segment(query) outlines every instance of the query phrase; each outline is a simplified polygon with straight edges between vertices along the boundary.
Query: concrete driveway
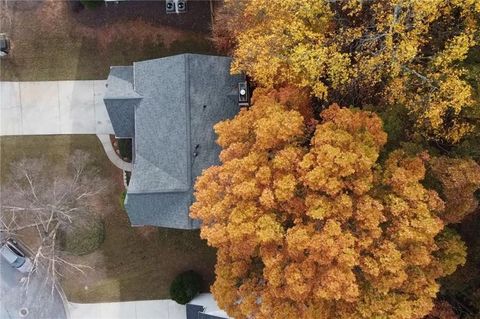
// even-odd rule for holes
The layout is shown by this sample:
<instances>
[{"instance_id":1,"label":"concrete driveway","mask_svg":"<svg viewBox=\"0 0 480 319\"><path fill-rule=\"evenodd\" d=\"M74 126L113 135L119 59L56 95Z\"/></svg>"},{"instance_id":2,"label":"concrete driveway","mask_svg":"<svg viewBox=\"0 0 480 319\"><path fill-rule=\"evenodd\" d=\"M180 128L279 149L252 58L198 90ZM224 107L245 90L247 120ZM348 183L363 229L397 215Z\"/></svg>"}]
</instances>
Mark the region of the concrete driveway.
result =
<instances>
[{"instance_id":1,"label":"concrete driveway","mask_svg":"<svg viewBox=\"0 0 480 319\"><path fill-rule=\"evenodd\" d=\"M21 281L24 275L9 265L4 259L0 257L0 319L64 319L68 318L60 293L55 289L52 294L50 285L45 285L44 274L39 270L32 275L27 291ZM25 308L28 314L24 316L20 311Z\"/></svg>"},{"instance_id":2,"label":"concrete driveway","mask_svg":"<svg viewBox=\"0 0 480 319\"><path fill-rule=\"evenodd\" d=\"M178 304L172 300L154 300L150 301L143 301L121 302L103 303L87 304L69 303L69 310L71 319L90 319L94 318L99 319L179 319L186 319L186 307Z\"/></svg>"},{"instance_id":3,"label":"concrete driveway","mask_svg":"<svg viewBox=\"0 0 480 319\"><path fill-rule=\"evenodd\" d=\"M103 102L103 98L106 88L104 79L94 81L52 81L30 82L0 82L0 135L38 135L61 134L113 134L113 129Z\"/></svg>"}]
</instances>

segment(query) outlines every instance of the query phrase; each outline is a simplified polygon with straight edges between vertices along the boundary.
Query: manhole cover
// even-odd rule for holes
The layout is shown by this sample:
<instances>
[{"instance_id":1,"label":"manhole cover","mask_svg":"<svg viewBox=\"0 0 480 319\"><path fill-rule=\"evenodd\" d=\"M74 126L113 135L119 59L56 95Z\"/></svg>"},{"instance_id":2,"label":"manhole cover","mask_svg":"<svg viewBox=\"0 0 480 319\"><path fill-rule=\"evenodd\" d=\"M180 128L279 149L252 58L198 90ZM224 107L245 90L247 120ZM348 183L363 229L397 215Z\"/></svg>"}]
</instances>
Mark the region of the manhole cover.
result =
<instances>
[{"instance_id":1,"label":"manhole cover","mask_svg":"<svg viewBox=\"0 0 480 319\"><path fill-rule=\"evenodd\" d=\"M20 316L22 317L26 317L29 313L28 309L26 308L21 308L19 312Z\"/></svg>"}]
</instances>

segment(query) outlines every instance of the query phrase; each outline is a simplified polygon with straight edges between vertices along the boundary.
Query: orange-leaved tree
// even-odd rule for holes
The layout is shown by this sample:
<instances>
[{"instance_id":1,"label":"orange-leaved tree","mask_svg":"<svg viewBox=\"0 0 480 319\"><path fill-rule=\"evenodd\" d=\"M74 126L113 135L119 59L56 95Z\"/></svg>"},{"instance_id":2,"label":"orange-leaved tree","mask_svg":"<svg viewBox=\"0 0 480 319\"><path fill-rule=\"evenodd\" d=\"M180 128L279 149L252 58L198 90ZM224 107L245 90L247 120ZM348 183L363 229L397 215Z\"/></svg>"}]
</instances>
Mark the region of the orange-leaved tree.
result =
<instances>
[{"instance_id":1,"label":"orange-leaved tree","mask_svg":"<svg viewBox=\"0 0 480 319\"><path fill-rule=\"evenodd\" d=\"M257 89L252 108L242 110L234 119L215 125L219 143L223 150L220 155L221 165L208 168L196 182L196 200L191 209L191 216L202 221L201 236L218 249L215 281L212 291L219 305L235 318L421 318L429 313L439 287L435 280L450 273L465 260L465 248L460 238L450 231L442 231L444 224L437 214L442 212L444 204L435 191L426 189L421 183L425 173L426 153L412 158L402 151L394 151L382 165L378 161L379 153L386 141L381 121L374 113L332 105L321 113L322 122L311 129L309 120L299 112L302 98L292 99L293 94L269 93Z\"/></svg>"}]
</instances>

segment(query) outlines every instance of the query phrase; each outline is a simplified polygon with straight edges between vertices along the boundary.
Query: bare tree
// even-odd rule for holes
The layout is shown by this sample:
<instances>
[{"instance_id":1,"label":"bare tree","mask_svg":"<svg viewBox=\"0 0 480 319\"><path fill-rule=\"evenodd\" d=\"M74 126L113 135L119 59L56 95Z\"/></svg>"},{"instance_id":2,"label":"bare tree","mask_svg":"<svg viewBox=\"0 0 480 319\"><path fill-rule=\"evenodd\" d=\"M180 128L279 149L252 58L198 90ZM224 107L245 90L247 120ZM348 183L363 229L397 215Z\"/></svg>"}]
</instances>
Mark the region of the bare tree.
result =
<instances>
[{"instance_id":1,"label":"bare tree","mask_svg":"<svg viewBox=\"0 0 480 319\"><path fill-rule=\"evenodd\" d=\"M101 195L108 187L98 175L98 170L92 167L92 160L89 154L76 149L67 161L67 174L56 172L49 168L46 159L35 159L25 158L11 164L11 177L7 184L2 186L0 208L0 232L3 237L15 236L21 231L32 228L38 236L39 243L33 252L32 258L34 269L27 278L26 282L27 286L31 275L40 267L46 271L45 280L52 282L52 290L64 270L72 269L82 272L84 266L71 263L66 260L63 253L58 245L58 236L60 231L67 232L91 219L89 213L93 197Z\"/></svg>"}]
</instances>

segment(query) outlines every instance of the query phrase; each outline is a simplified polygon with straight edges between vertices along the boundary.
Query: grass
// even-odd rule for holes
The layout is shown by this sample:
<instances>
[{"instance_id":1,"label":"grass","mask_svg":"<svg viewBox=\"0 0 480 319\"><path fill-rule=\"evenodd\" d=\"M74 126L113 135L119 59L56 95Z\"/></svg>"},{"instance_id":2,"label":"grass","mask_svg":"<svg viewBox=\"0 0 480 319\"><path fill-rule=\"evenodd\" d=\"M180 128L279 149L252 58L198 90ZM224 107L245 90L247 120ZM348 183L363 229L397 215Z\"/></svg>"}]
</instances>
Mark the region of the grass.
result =
<instances>
[{"instance_id":1,"label":"grass","mask_svg":"<svg viewBox=\"0 0 480 319\"><path fill-rule=\"evenodd\" d=\"M103 176L107 177L119 172L109 161L104 152L100 142L94 135L53 135L51 136L4 136L0 137L0 182L6 182L8 178L11 163L23 157L34 158L39 158L44 157L55 171L64 172L66 168L65 164L68 157L74 150L79 149L89 152L100 171Z\"/></svg>"},{"instance_id":2,"label":"grass","mask_svg":"<svg viewBox=\"0 0 480 319\"><path fill-rule=\"evenodd\" d=\"M107 78L110 66L115 65L130 65L135 61L157 58L185 52L208 53L213 53L210 42L201 35L190 35L186 38L174 41L168 48L161 43L148 43L141 45L127 41L119 40L105 49L100 49L95 41L90 39L68 39L57 37L49 38L46 42L39 39L31 39L28 44L21 48L22 52L15 51L15 58L3 60L0 66L0 72L2 76L2 80L17 81L69 80L80 80L103 79ZM21 50L17 46L16 50Z\"/></svg>"},{"instance_id":3,"label":"grass","mask_svg":"<svg viewBox=\"0 0 480 319\"><path fill-rule=\"evenodd\" d=\"M208 35L203 31L198 33L194 28L187 29L183 26L164 27L160 22L143 23L139 15L139 20L132 21L132 17L120 19L123 23L114 20L114 16L120 14L115 6L94 9L75 14L69 6L61 2L36 2L37 10L23 10L21 6L26 4L12 2L9 7L10 23L5 23L5 29L12 41L12 54L0 63L1 80L16 81L73 80L106 79L111 65L131 65L133 62L187 52L198 53L214 53ZM80 18L90 15L98 25L90 26ZM150 2L145 2L144 6L147 10ZM159 16L159 19L167 19L172 17ZM123 3L122 6L135 4ZM196 16L192 15L188 19L192 19Z\"/></svg>"},{"instance_id":4,"label":"grass","mask_svg":"<svg viewBox=\"0 0 480 319\"><path fill-rule=\"evenodd\" d=\"M191 269L201 274L205 282L203 291L207 291L214 278L215 251L199 238L199 231L188 231L150 227L131 227L127 215L121 208L118 200L123 189L121 172L110 163L96 137L88 135L69 136L40 136L0 137L1 181L6 183L9 172L9 163L23 156L32 157L45 156L51 165L51 171L65 170L65 159L75 148L87 151L94 157L103 177L111 181L112 191L101 199L96 212L103 220L105 228L105 239L97 251L87 255L68 257L70 261L92 267L85 271L85 275L74 273L68 274L61 283L69 301L75 302L92 302L160 299L169 298L169 287L174 278L180 273Z\"/></svg>"}]
</instances>

